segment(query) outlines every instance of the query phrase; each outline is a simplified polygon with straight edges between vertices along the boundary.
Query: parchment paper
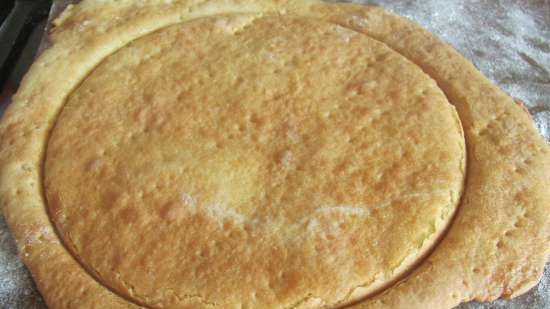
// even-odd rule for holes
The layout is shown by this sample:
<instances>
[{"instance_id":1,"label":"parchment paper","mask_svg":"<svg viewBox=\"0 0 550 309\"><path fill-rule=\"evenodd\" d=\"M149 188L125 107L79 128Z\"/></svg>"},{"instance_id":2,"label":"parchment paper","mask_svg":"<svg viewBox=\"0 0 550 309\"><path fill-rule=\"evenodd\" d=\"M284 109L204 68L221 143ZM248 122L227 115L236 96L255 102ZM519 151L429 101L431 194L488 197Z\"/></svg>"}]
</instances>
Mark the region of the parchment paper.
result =
<instances>
[{"instance_id":1,"label":"parchment paper","mask_svg":"<svg viewBox=\"0 0 550 309\"><path fill-rule=\"evenodd\" d=\"M481 1L476 0L464 1L432 0L422 1L400 0L377 0L373 1L353 1L357 3L376 4L416 21L452 45L475 64L484 74L512 96L524 102L532 115L538 129L550 143L550 62L550 0L521 0ZM0 216L0 309L46 309L29 274L17 256L15 246L3 219ZM456 309L550 309L550 263L546 268L545 275L541 282L529 292L513 300L500 300L490 303L470 303L461 305Z\"/></svg>"}]
</instances>

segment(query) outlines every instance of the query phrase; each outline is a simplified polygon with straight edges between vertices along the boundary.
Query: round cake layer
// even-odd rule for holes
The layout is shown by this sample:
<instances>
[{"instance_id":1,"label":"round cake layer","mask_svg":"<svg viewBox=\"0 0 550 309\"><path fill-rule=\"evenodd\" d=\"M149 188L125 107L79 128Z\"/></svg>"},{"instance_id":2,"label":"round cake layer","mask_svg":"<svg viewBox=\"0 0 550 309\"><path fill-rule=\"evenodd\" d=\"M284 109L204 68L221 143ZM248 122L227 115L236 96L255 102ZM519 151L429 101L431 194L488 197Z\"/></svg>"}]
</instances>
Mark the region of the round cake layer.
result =
<instances>
[{"instance_id":1,"label":"round cake layer","mask_svg":"<svg viewBox=\"0 0 550 309\"><path fill-rule=\"evenodd\" d=\"M157 308L180 308L189 297L218 308L276 308L341 305L360 298L392 281L410 268L436 241L449 222L459 200L464 174L465 147L458 116L434 81L412 63L383 44L337 25L306 18L237 15L206 18L166 28L136 40L103 61L68 98L49 139L44 172L45 191L51 216L63 240L83 266L102 283L139 304Z\"/></svg>"}]
</instances>

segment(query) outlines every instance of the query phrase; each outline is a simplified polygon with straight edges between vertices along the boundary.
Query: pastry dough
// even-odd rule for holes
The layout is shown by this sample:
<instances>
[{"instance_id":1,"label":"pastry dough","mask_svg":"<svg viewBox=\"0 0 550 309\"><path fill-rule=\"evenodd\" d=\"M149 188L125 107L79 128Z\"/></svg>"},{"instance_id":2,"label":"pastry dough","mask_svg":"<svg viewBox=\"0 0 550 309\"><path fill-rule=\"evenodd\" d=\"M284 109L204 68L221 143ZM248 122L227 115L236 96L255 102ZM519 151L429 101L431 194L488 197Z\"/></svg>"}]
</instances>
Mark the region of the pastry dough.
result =
<instances>
[{"instance_id":1,"label":"pastry dough","mask_svg":"<svg viewBox=\"0 0 550 309\"><path fill-rule=\"evenodd\" d=\"M84 2L65 10L52 34L53 45L34 64L0 125L0 193L3 210L25 260L50 308L329 308L355 302L352 308L449 308L463 301L515 296L535 284L542 272L549 246L547 183L550 179L549 149L534 128L527 114L456 52L413 23L373 7L300 1L153 1ZM459 210L449 230L426 259L422 259L442 235L460 201Z\"/></svg>"},{"instance_id":2,"label":"pastry dough","mask_svg":"<svg viewBox=\"0 0 550 309\"><path fill-rule=\"evenodd\" d=\"M308 301L333 307L350 302L397 278L431 247L451 219L462 189L464 170L464 141L458 116L434 81L410 62L381 43L340 26L312 19L264 14L209 17L164 28L132 42L107 58L72 92L58 117L48 142L44 172L45 192L51 216L62 239L74 256L104 284L136 302L159 307L180 308L189 302L189 297L224 308L284 308Z\"/></svg>"}]
</instances>

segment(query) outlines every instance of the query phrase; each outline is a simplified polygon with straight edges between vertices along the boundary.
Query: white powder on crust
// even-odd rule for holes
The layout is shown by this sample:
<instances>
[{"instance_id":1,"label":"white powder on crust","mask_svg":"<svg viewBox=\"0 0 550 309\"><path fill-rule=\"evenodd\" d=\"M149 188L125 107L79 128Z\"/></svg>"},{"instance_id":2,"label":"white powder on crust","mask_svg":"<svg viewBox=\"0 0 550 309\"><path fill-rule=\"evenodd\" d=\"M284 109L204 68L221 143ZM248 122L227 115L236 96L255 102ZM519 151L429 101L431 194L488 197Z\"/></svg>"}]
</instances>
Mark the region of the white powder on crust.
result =
<instances>
[{"instance_id":1,"label":"white powder on crust","mask_svg":"<svg viewBox=\"0 0 550 309\"><path fill-rule=\"evenodd\" d=\"M353 2L376 4L414 20L452 45L475 64L487 76L511 95L523 101L531 112L538 128L550 142L550 73L550 5L547 0L519 1L506 0L496 1L450 1L432 0L420 1L398 0L353 1ZM17 256L15 245L2 218L0 216L0 308L11 308L45 309L46 307L36 289L29 274ZM542 281L532 290L513 300L488 303L470 303L459 306L460 309L524 309L529 308L550 309L550 267L547 267ZM357 18L354 22L368 24L369 20ZM228 25L218 25L228 30Z\"/></svg>"}]
</instances>

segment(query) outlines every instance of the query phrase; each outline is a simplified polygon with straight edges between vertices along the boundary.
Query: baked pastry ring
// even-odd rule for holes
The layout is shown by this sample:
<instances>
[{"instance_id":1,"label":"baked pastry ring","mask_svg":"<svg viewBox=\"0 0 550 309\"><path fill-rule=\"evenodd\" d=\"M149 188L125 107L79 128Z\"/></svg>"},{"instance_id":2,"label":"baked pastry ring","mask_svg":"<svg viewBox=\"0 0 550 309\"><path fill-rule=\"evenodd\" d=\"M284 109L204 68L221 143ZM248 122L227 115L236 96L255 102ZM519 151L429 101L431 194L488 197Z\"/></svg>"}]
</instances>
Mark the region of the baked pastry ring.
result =
<instances>
[{"instance_id":1,"label":"baked pastry ring","mask_svg":"<svg viewBox=\"0 0 550 309\"><path fill-rule=\"evenodd\" d=\"M463 301L513 297L533 286L541 275L549 248L547 185L550 181L549 149L522 108L480 74L466 59L413 23L374 7L301 1L149 1L85 2L69 7L55 23L51 45L34 64L0 124L0 192L2 208L23 258L50 308L316 308L348 305L352 308L450 308Z\"/></svg>"}]
</instances>

